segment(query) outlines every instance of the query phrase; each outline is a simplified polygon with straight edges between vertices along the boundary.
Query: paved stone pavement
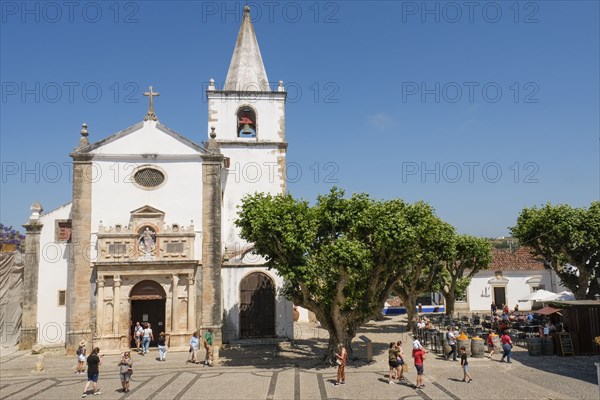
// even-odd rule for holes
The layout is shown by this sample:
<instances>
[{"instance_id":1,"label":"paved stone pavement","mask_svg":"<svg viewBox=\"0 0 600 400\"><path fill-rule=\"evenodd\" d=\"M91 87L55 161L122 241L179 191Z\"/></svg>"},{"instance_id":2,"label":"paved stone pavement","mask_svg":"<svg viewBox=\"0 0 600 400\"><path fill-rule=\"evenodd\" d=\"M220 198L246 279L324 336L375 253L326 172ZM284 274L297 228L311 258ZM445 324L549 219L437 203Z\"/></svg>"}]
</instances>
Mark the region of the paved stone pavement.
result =
<instances>
[{"instance_id":1,"label":"paved stone pavement","mask_svg":"<svg viewBox=\"0 0 600 400\"><path fill-rule=\"evenodd\" d=\"M469 384L461 382L462 372L458 362L447 361L431 352L427 354L425 365L425 388L416 391L413 385L416 374L412 365L409 370L407 383L390 385L387 378L387 350L390 341L403 340L405 353L409 353L411 337L400 329L402 317L393 317L377 322L371 322L356 336L353 357L347 369L347 385L333 386L337 368L324 366L319 362L327 343L326 331L307 324L297 324L294 329L298 340L293 343L241 345L232 345L222 350L218 365L211 367L186 363L188 352L169 352L166 362L158 362L156 348L146 358L134 354L134 371L129 394L117 392L120 387L117 363L118 355L105 355L98 384L103 393L93 399L253 399L424 399L599 399L595 362L600 362L600 357L529 357L525 349L515 347L513 364L499 363L499 356L494 356L495 360L470 358L470 371L474 381ZM80 399L86 375L75 375L75 357L49 356L44 358L44 372L33 372L38 356L17 352L12 353L4 351L0 360L0 399ZM357 338L363 334L373 340L374 362L366 363L365 344Z\"/></svg>"}]
</instances>

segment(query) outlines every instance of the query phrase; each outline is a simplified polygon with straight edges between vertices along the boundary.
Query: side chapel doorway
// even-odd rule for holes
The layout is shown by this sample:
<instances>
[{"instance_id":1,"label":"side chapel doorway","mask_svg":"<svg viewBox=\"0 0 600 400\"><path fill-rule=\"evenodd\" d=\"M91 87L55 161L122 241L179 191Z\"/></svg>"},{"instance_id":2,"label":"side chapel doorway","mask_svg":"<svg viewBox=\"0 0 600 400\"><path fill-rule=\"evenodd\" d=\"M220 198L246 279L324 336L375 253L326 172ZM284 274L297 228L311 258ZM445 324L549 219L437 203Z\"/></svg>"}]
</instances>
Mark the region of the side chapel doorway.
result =
<instances>
[{"instance_id":1,"label":"side chapel doorway","mask_svg":"<svg viewBox=\"0 0 600 400\"><path fill-rule=\"evenodd\" d=\"M135 323L139 321L143 326L145 322L150 323L154 338L150 345L155 347L157 344L158 334L166 329L165 321L166 299L166 294L161 285L154 281L150 280L145 280L136 284L132 289L130 294L131 308L131 346L135 348L134 331Z\"/></svg>"},{"instance_id":2,"label":"side chapel doorway","mask_svg":"<svg viewBox=\"0 0 600 400\"><path fill-rule=\"evenodd\" d=\"M240 338L275 337L275 284L265 273L255 272L244 277L240 284Z\"/></svg>"}]
</instances>

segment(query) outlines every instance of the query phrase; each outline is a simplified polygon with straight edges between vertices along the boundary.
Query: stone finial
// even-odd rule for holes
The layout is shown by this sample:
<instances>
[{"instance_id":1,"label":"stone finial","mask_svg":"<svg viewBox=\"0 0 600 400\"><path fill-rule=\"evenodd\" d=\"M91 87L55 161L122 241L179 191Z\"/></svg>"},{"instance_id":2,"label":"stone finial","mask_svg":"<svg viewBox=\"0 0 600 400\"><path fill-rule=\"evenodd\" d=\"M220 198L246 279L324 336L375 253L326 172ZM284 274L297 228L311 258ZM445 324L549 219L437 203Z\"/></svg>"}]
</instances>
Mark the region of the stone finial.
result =
<instances>
[{"instance_id":1,"label":"stone finial","mask_svg":"<svg viewBox=\"0 0 600 400\"><path fill-rule=\"evenodd\" d=\"M80 132L81 136L79 143L79 147L84 147L89 145L89 142L88 137L89 133L87 129L88 125L84 122L83 124L82 122L82 128Z\"/></svg>"},{"instance_id":2,"label":"stone finial","mask_svg":"<svg viewBox=\"0 0 600 400\"><path fill-rule=\"evenodd\" d=\"M39 220L42 210L43 212L43 208L41 205L38 201L35 201L30 208L32 212L30 216L30 221L35 221Z\"/></svg>"},{"instance_id":3,"label":"stone finial","mask_svg":"<svg viewBox=\"0 0 600 400\"><path fill-rule=\"evenodd\" d=\"M216 90L214 78L213 80L212 78L209 80L208 91L214 91Z\"/></svg>"},{"instance_id":4,"label":"stone finial","mask_svg":"<svg viewBox=\"0 0 600 400\"><path fill-rule=\"evenodd\" d=\"M213 138L213 141L216 137L217 136L215 130L216 129L213 125L211 128L211 130L210 135L209 135L212 140Z\"/></svg>"},{"instance_id":5,"label":"stone finial","mask_svg":"<svg viewBox=\"0 0 600 400\"><path fill-rule=\"evenodd\" d=\"M284 84L282 80L280 80L278 84L278 92L285 92L285 89Z\"/></svg>"}]
</instances>

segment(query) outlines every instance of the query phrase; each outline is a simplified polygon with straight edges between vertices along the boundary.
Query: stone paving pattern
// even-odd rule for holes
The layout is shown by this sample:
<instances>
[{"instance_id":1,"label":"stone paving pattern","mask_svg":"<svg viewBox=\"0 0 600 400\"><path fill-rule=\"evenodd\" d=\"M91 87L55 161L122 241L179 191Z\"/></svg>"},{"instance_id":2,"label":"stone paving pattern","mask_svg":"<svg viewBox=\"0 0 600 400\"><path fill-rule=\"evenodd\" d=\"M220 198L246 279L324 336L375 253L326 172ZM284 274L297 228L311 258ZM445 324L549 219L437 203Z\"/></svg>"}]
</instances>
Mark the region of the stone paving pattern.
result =
<instances>
[{"instance_id":1,"label":"stone paving pattern","mask_svg":"<svg viewBox=\"0 0 600 400\"><path fill-rule=\"evenodd\" d=\"M188 352L169 352L166 362L158 362L158 351L154 348L146 358L134 353L134 371L129 394L117 392L121 387L117 368L118 355L106 355L101 366L99 386L103 393L93 399L267 399L425 399L599 399L599 393L595 363L600 361L600 357L564 357L552 356L530 357L525 349L515 346L512 364L499 363L500 355L495 355L493 361L486 358L469 358L470 372L474 380L471 384L461 382L462 370L458 362L447 361L431 352L427 354L425 365L425 388L414 390L415 371L411 361L406 383L390 385L387 378L387 350L390 341L403 340L405 353L410 352L411 336L401 332L402 317L388 317L383 321L371 322L356 336L353 357L347 368L347 385L333 386L337 368L324 366L318 361L327 344L327 332L309 324L296 324L295 329L297 340L293 343L242 345L231 345L221 351L218 364L213 367L186 363ZM34 372L37 356L20 351L7 354L4 349L0 359L0 399L80 399L87 375L75 375L75 357L57 356L45 356L43 373ZM373 341L374 362L367 364L365 344L357 338L364 334Z\"/></svg>"}]
</instances>

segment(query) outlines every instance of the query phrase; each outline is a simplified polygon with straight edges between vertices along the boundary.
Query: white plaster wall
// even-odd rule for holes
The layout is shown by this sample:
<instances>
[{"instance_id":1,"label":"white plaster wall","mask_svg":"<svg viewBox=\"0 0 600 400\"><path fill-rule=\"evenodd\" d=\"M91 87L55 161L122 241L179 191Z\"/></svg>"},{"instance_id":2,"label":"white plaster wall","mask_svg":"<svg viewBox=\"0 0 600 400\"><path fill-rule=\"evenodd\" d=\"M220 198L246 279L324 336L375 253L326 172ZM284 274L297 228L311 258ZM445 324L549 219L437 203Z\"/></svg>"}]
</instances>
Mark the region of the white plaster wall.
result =
<instances>
[{"instance_id":1,"label":"white plaster wall","mask_svg":"<svg viewBox=\"0 0 600 400\"><path fill-rule=\"evenodd\" d=\"M547 290L553 291L551 283L551 274L554 274L553 281L558 292L566 290L560 283L553 272L549 270L534 270L530 271L503 271L503 278L509 279L506 288L506 296L509 308L512 310L518 304L521 311L531 310L532 302L519 302L518 300L530 294L533 286L526 282L530 279L536 277L540 277L540 284L544 285ZM468 288L468 295L469 309L472 311L485 311L490 310L491 303L493 300L493 290L488 281L496 276L494 271L483 271L474 276ZM486 293L490 296L481 296Z\"/></svg>"},{"instance_id":2,"label":"white plaster wall","mask_svg":"<svg viewBox=\"0 0 600 400\"><path fill-rule=\"evenodd\" d=\"M239 147L228 147L221 149L223 155L230 158L230 167L223 170L224 178L223 190L222 227L222 239L227 249L245 249L248 244L239 237L239 230L234 223L239 211L237 207L241 204L241 200L245 195L260 192L275 194L282 194L285 186L285 176L280 172L277 159L284 155L275 148Z\"/></svg>"},{"instance_id":3,"label":"white plaster wall","mask_svg":"<svg viewBox=\"0 0 600 400\"><path fill-rule=\"evenodd\" d=\"M117 154L126 155L149 154L172 155L193 155L198 154L197 150L180 140L158 129L156 121L144 121L141 128L126 135L122 136L115 140L111 141L92 151L93 154L102 155L113 155Z\"/></svg>"},{"instance_id":4,"label":"white plaster wall","mask_svg":"<svg viewBox=\"0 0 600 400\"><path fill-rule=\"evenodd\" d=\"M309 315L309 310L305 308L300 306L296 306L296 308L299 313L299 317L298 322L310 322Z\"/></svg>"},{"instance_id":5,"label":"white plaster wall","mask_svg":"<svg viewBox=\"0 0 600 400\"><path fill-rule=\"evenodd\" d=\"M67 290L67 276L71 245L64 242L55 242L55 220L65 220L70 219L71 203L43 215L40 219L43 226L40 236L40 259L38 283L37 319L39 324L38 329L38 341L43 344L59 344L65 342L66 306L58 306L58 290Z\"/></svg>"},{"instance_id":6,"label":"white plaster wall","mask_svg":"<svg viewBox=\"0 0 600 400\"><path fill-rule=\"evenodd\" d=\"M281 125L284 121L285 117L285 98L283 93L271 92L260 94L260 97L233 94L227 95L221 93L207 92L209 117L208 122L208 133L213 125L216 128L217 140L261 141L275 141L280 142L284 140L280 137ZM241 106L250 106L256 112L257 136L255 139L237 137L237 112Z\"/></svg>"},{"instance_id":7,"label":"white plaster wall","mask_svg":"<svg viewBox=\"0 0 600 400\"><path fill-rule=\"evenodd\" d=\"M94 241L101 221L103 226L113 226L117 224L128 225L132 211L147 204L164 212L166 225L175 223L187 227L193 222L196 232L194 258L201 259L202 194L202 162L197 152L181 143L165 133L145 124L143 129L126 136L101 148L100 157L96 157L93 162L95 176L92 182L92 232ZM132 173L143 164L159 168L165 175L165 182L157 188L152 190L143 189L133 184ZM158 153L153 158L145 158L139 155L149 148ZM183 157L170 157L171 153L180 151ZM138 133L146 133L145 137L139 137ZM110 147L112 153L108 154L106 147ZM91 260L97 259L95 252ZM118 156L122 154L130 154L130 156Z\"/></svg>"},{"instance_id":8,"label":"white plaster wall","mask_svg":"<svg viewBox=\"0 0 600 400\"><path fill-rule=\"evenodd\" d=\"M278 293L283 286L283 279L272 271L264 267L250 266L248 267L236 267L222 268L221 272L222 284L222 296L224 317L223 340L227 342L238 339L240 334L239 319L240 283L243 278L250 273L255 272L261 272L266 274L272 278L276 286L275 314L276 318L275 325L276 335L279 337L285 337L293 339L293 304Z\"/></svg>"}]
</instances>

